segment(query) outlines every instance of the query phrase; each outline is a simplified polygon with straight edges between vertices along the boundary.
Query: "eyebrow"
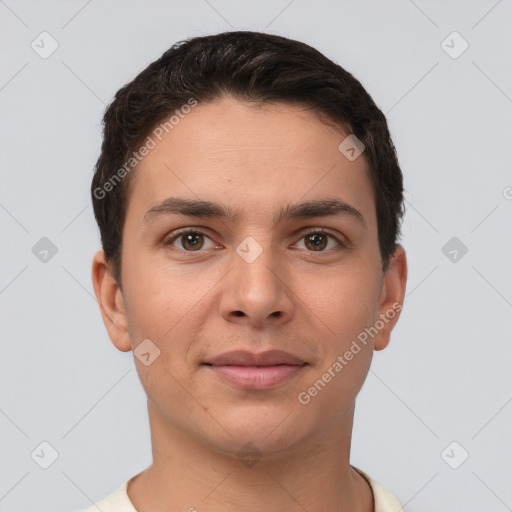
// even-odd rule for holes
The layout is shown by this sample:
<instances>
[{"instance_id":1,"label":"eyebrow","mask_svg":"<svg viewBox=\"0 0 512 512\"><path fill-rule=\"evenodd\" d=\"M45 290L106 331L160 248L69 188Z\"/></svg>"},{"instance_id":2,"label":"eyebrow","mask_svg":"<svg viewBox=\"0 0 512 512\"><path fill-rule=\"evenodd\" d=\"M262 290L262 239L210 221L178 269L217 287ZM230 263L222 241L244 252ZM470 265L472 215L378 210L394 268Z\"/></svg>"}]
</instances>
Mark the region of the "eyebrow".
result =
<instances>
[{"instance_id":1,"label":"eyebrow","mask_svg":"<svg viewBox=\"0 0 512 512\"><path fill-rule=\"evenodd\" d=\"M241 218L241 212L230 207L209 201L197 200L175 197L169 197L161 203L150 208L144 216L144 220L148 221L157 216L176 214L200 218L217 218L231 222L235 222ZM273 219L274 225L286 220L333 216L346 216L356 220L366 227L366 222L362 214L354 207L339 199L323 199L319 200L311 200L296 204L288 204L277 213Z\"/></svg>"}]
</instances>

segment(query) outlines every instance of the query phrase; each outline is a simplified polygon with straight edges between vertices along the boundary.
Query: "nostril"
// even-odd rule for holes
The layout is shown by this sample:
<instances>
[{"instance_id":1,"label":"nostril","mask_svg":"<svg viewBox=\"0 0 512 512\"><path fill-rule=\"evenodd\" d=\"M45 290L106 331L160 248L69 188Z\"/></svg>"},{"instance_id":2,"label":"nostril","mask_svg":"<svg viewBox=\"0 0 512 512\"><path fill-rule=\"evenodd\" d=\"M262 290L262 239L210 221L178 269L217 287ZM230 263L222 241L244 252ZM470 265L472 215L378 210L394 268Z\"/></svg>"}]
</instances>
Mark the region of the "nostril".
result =
<instances>
[{"instance_id":1,"label":"nostril","mask_svg":"<svg viewBox=\"0 0 512 512\"><path fill-rule=\"evenodd\" d=\"M241 311L235 311L234 314L239 317L244 315L245 314Z\"/></svg>"}]
</instances>

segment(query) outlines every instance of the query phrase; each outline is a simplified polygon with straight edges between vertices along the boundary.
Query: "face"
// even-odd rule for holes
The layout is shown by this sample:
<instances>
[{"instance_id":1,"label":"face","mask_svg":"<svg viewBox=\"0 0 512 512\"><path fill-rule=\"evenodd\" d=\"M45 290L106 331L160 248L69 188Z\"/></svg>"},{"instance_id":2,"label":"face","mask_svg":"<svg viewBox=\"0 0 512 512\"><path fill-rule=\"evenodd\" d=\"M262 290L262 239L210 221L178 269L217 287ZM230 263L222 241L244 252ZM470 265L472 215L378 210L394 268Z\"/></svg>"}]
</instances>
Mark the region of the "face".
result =
<instances>
[{"instance_id":1,"label":"face","mask_svg":"<svg viewBox=\"0 0 512 512\"><path fill-rule=\"evenodd\" d=\"M227 97L210 104L199 104L154 147L136 169L123 234L122 265L122 294L108 272L101 272L102 252L96 256L93 278L109 335L119 350L132 350L145 340L148 366L136 357L135 362L153 414L158 421L216 450L233 454L250 441L268 456L323 437L348 416L369 369L373 350L384 348L398 316L405 289L405 257L400 245L387 274L382 274L374 196L364 154L351 162L337 148L348 134L322 123L314 114L298 106L280 105L250 106ZM210 208L200 209L186 201L208 201ZM231 351L243 351L246 355L220 357ZM285 351L265 360L265 351Z\"/></svg>"}]
</instances>

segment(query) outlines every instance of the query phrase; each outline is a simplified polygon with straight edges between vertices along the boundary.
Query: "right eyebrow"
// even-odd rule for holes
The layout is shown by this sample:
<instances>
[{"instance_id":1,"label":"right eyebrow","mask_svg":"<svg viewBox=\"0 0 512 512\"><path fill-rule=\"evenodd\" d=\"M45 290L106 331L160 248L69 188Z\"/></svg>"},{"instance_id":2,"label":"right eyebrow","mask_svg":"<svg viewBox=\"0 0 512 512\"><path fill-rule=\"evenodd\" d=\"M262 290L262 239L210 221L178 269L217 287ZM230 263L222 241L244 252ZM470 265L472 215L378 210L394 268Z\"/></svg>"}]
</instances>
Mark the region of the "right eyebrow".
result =
<instances>
[{"instance_id":1,"label":"right eyebrow","mask_svg":"<svg viewBox=\"0 0 512 512\"><path fill-rule=\"evenodd\" d=\"M144 216L145 221L149 221L152 217L163 214L180 214L195 217L215 217L233 222L237 221L240 217L240 212L236 211L229 207L225 207L219 204L208 201L190 199L174 197L169 197L159 204L154 206L148 210Z\"/></svg>"}]
</instances>

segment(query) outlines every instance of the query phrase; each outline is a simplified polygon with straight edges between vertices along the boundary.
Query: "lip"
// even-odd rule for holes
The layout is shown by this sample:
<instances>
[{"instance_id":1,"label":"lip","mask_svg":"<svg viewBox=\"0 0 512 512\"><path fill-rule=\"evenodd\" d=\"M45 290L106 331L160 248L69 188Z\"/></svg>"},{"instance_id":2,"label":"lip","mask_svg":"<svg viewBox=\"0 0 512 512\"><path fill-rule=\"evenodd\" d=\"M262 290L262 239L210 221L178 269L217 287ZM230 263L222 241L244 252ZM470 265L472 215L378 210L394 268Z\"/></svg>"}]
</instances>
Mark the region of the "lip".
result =
<instances>
[{"instance_id":1,"label":"lip","mask_svg":"<svg viewBox=\"0 0 512 512\"><path fill-rule=\"evenodd\" d=\"M263 366L286 365L302 365L306 362L296 356L280 350L271 350L260 353L252 353L248 351L237 350L224 353L207 360L204 364L209 364L215 366L224 366L228 365L239 366Z\"/></svg>"},{"instance_id":2,"label":"lip","mask_svg":"<svg viewBox=\"0 0 512 512\"><path fill-rule=\"evenodd\" d=\"M278 350L273 350L257 354L246 351L236 351L228 352L212 358L202 364L207 368L212 371L220 378L242 389L260 390L275 387L291 379L303 370L309 364L294 355Z\"/></svg>"}]
</instances>

